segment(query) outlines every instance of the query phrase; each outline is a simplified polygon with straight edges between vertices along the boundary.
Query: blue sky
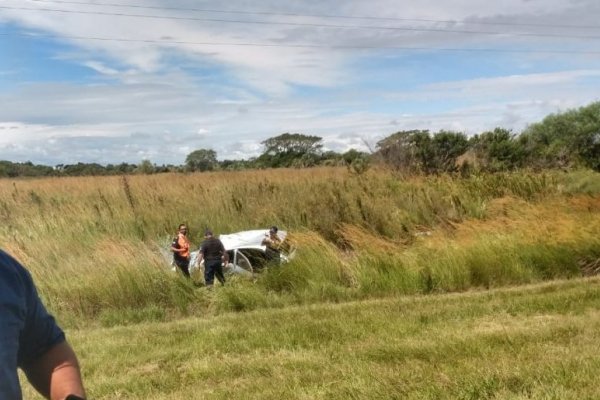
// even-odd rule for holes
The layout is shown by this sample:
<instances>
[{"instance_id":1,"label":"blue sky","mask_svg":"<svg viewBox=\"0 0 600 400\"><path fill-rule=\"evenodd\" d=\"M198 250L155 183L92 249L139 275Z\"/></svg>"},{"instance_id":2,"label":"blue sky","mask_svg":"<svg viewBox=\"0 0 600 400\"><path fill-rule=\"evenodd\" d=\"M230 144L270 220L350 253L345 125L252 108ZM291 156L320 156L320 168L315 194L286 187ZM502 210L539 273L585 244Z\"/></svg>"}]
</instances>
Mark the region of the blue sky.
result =
<instances>
[{"instance_id":1,"label":"blue sky","mask_svg":"<svg viewBox=\"0 0 600 400\"><path fill-rule=\"evenodd\" d=\"M338 151L374 148L377 141L398 131L411 129L454 130L471 135L500 126L518 132L549 114L583 106L600 99L600 3L596 0L506 0L502 2L421 0L318 0L287 2L268 0L219 2L183 0L0 0L0 159L52 165L81 162L112 163L150 161L157 164L182 164L187 154L200 147L216 150L219 159L245 159L262 153L261 141L288 131L320 136L326 149Z\"/></svg>"}]
</instances>

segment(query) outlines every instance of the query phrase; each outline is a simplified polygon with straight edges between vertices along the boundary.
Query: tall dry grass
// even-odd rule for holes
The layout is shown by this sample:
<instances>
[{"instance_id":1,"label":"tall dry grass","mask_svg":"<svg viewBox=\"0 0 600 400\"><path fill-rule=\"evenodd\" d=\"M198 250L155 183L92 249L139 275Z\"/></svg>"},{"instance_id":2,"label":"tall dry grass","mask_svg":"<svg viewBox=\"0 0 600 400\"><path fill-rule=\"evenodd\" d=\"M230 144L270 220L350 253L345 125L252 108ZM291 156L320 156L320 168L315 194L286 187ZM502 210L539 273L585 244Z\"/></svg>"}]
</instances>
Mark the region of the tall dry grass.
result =
<instances>
[{"instance_id":1,"label":"tall dry grass","mask_svg":"<svg viewBox=\"0 0 600 400\"><path fill-rule=\"evenodd\" d=\"M0 181L0 239L3 247L29 267L51 309L70 322L93 318L110 324L141 315L157 319L193 313L210 313L322 301L339 301L392 294L464 290L474 287L491 287L578 275L581 264L599 259L599 234L600 187L598 174L584 171L572 173L517 173L460 177L403 177L386 170L374 169L357 176L337 167L315 169L226 172L115 177L54 178ZM161 253L181 221L191 226L191 240L197 245L206 226L220 233L278 225L290 231L300 251L290 265L261 274L255 282L233 278L229 286L212 295L171 273Z\"/></svg>"}]
</instances>

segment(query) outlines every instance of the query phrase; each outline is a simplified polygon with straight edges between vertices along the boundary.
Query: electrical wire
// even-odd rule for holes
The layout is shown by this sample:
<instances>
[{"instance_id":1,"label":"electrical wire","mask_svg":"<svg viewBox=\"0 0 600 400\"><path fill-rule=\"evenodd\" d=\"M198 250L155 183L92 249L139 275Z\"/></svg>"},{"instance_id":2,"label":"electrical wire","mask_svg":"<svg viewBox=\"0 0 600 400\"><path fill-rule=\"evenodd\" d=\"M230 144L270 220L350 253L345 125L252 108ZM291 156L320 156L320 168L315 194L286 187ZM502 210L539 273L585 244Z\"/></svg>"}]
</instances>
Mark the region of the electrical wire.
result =
<instances>
[{"instance_id":1,"label":"electrical wire","mask_svg":"<svg viewBox=\"0 0 600 400\"><path fill-rule=\"evenodd\" d=\"M511 22L496 22L482 21L460 20L449 20L414 18L384 17L372 16L357 16L325 14L309 14L277 12L232 10L201 8L171 7L161 6L134 5L130 4L98 2L93 3L78 1L55 0L28 0L32 2L94 6L105 6L126 8L164 10L192 12L200 12L249 15L261 15L291 17L325 18L336 19L365 20L385 21L418 22L458 24L494 25L507 26L538 27L575 29L600 29L600 25L582 25L560 24L527 23Z\"/></svg>"},{"instance_id":2,"label":"electrical wire","mask_svg":"<svg viewBox=\"0 0 600 400\"><path fill-rule=\"evenodd\" d=\"M598 40L600 36L580 35L572 35L545 33L507 32L487 31L462 30L435 28L393 27L368 26L360 25L345 25L302 23L287 22L235 20L210 18L167 16L162 16L139 14L116 13L96 11L64 10L59 9L0 6L0 9L27 11L33 11L50 12L72 14L94 15L126 17L174 20L200 21L205 22L248 24L286 26L327 28L348 29L360 29L423 32L450 33L467 34L512 36L523 37L545 37L556 38L587 39Z\"/></svg>"},{"instance_id":3,"label":"electrical wire","mask_svg":"<svg viewBox=\"0 0 600 400\"><path fill-rule=\"evenodd\" d=\"M458 48L424 47L386 46L350 45L331 45L309 44L254 43L248 42L200 42L177 40L132 39L101 37L70 35L37 34L29 33L0 33L0 37L20 36L20 37L77 40L105 41L129 43L138 43L162 45L188 45L213 46L267 47L284 48L344 49L385 50L424 51L465 52L517 53L536 54L569 54L600 55L600 51L572 50L563 50L515 49L481 48Z\"/></svg>"}]
</instances>

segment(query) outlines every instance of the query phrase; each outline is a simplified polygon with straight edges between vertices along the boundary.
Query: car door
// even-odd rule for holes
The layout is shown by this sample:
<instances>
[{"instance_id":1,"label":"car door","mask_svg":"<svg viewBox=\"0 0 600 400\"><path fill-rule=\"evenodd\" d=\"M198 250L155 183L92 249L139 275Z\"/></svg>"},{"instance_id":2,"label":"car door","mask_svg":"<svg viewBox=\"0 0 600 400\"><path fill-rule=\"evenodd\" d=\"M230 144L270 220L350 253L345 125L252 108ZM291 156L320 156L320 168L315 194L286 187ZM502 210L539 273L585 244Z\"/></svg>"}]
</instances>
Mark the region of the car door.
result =
<instances>
[{"instance_id":1,"label":"car door","mask_svg":"<svg viewBox=\"0 0 600 400\"><path fill-rule=\"evenodd\" d=\"M231 268L231 273L242 274L253 274L253 269L252 265L249 260L242 252L237 249L233 249L233 257L229 259L233 260Z\"/></svg>"}]
</instances>

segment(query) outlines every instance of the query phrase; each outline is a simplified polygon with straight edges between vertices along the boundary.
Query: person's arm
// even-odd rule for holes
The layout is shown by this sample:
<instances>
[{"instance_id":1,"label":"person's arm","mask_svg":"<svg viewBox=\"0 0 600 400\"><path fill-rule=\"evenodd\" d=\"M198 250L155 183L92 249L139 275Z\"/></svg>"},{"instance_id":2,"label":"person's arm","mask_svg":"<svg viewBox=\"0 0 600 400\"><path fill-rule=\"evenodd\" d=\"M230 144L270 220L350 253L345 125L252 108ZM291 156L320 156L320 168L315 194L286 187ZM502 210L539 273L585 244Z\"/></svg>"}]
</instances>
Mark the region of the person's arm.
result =
<instances>
[{"instance_id":1,"label":"person's arm","mask_svg":"<svg viewBox=\"0 0 600 400\"><path fill-rule=\"evenodd\" d=\"M223 255L223 261L226 266L229 262L229 256L227 252L226 251Z\"/></svg>"},{"instance_id":2,"label":"person's arm","mask_svg":"<svg viewBox=\"0 0 600 400\"><path fill-rule=\"evenodd\" d=\"M74 395L84 398L85 396L80 370L77 358L73 350L67 342L64 341L55 345L39 357L33 360L22 367L25 373L32 386L45 397L52 400L63 400L69 395Z\"/></svg>"},{"instance_id":3,"label":"person's arm","mask_svg":"<svg viewBox=\"0 0 600 400\"><path fill-rule=\"evenodd\" d=\"M276 250L278 249L281 242L278 236L272 237L268 236L270 237L265 238L263 242L263 244L270 248L274 250Z\"/></svg>"},{"instance_id":4,"label":"person's arm","mask_svg":"<svg viewBox=\"0 0 600 400\"><path fill-rule=\"evenodd\" d=\"M222 259L224 264L227 265L229 261L229 255L225 249L224 246L221 241L221 247Z\"/></svg>"},{"instance_id":5,"label":"person's arm","mask_svg":"<svg viewBox=\"0 0 600 400\"><path fill-rule=\"evenodd\" d=\"M267 233L261 242L261 245L268 246L271 244L271 238L270 238L268 233Z\"/></svg>"},{"instance_id":6,"label":"person's arm","mask_svg":"<svg viewBox=\"0 0 600 400\"><path fill-rule=\"evenodd\" d=\"M203 242L200 246L197 259L197 265L199 266L202 262L204 258L204 254L205 248L204 249L204 244Z\"/></svg>"}]
</instances>

